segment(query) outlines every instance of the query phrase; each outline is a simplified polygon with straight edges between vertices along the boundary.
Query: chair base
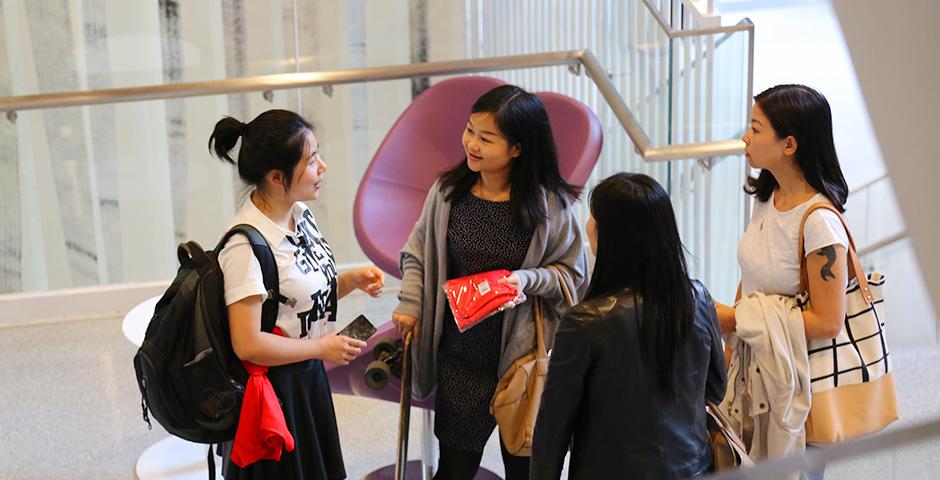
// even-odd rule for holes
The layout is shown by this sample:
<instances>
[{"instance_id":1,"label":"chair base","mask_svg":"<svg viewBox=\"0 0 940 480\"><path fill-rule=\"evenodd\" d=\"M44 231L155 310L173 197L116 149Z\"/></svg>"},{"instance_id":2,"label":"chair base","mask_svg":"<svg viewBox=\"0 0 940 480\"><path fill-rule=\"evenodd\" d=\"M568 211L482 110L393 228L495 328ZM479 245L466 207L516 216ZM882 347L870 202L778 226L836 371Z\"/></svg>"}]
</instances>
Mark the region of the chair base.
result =
<instances>
[{"instance_id":1,"label":"chair base","mask_svg":"<svg viewBox=\"0 0 940 480\"><path fill-rule=\"evenodd\" d=\"M373 471L362 478L364 480L394 480L395 476L395 465L393 464ZM408 480L423 480L422 462L418 460L413 460L408 462L406 470L406 474L405 478ZM503 480L498 475L482 467L481 467L475 476L473 480Z\"/></svg>"}]
</instances>

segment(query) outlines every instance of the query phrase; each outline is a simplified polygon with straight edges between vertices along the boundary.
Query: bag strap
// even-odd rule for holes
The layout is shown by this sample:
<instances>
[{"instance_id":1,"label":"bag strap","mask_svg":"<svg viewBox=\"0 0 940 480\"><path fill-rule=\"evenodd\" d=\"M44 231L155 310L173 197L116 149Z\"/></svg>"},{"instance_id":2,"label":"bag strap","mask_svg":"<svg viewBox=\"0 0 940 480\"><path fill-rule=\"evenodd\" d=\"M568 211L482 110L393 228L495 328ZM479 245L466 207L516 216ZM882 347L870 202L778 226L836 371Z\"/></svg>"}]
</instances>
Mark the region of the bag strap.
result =
<instances>
[{"instance_id":1,"label":"bag strap","mask_svg":"<svg viewBox=\"0 0 940 480\"><path fill-rule=\"evenodd\" d=\"M548 357L543 338L544 323L541 297L535 297L534 304L534 310L536 326L536 358L539 359Z\"/></svg>"},{"instance_id":2,"label":"bag strap","mask_svg":"<svg viewBox=\"0 0 940 480\"><path fill-rule=\"evenodd\" d=\"M748 454L746 445L735 430L729 419L727 418L718 405L707 399L705 403L706 409L706 413L714 420L716 425L721 431L728 441L729 445L737 456L741 466L748 466L753 465L753 461Z\"/></svg>"},{"instance_id":3,"label":"bag strap","mask_svg":"<svg viewBox=\"0 0 940 480\"><path fill-rule=\"evenodd\" d=\"M536 349L537 358L545 358L548 356L543 337L544 324L543 307L541 297L535 297L534 306L536 325L536 335L537 351ZM563 296L568 306L571 307L576 303L574 297L570 291L567 284L564 280L563 275L559 268L553 265L549 265L545 267L551 271L556 277L562 291Z\"/></svg>"},{"instance_id":4,"label":"bag strap","mask_svg":"<svg viewBox=\"0 0 940 480\"><path fill-rule=\"evenodd\" d=\"M213 445L209 444L207 456L208 476L208 480L216 480L216 467L213 450ZM218 448L215 449L218 451Z\"/></svg>"},{"instance_id":5,"label":"bag strap","mask_svg":"<svg viewBox=\"0 0 940 480\"><path fill-rule=\"evenodd\" d=\"M536 325L536 354L537 358L545 358L548 356L543 337L544 324L543 309L542 301L541 297L536 296L533 307ZM564 297L569 307L575 305L574 297L570 291L565 281L559 268L553 265L545 266L556 276Z\"/></svg>"},{"instance_id":6,"label":"bag strap","mask_svg":"<svg viewBox=\"0 0 940 480\"><path fill-rule=\"evenodd\" d=\"M554 265L549 265L545 267L551 271L556 277L561 289L564 298L569 308L575 305L577 301L574 294L569 290L568 285L564 280L562 272L560 268Z\"/></svg>"},{"instance_id":7,"label":"bag strap","mask_svg":"<svg viewBox=\"0 0 940 480\"><path fill-rule=\"evenodd\" d=\"M849 242L847 252L848 274L849 280L856 279L863 297L868 305L874 303L874 297L869 287L867 277L861 265L853 238L843 215L831 204L827 202L817 202L808 208L801 221L798 240L798 247L800 263L800 290L808 293L808 275L806 263L806 256L804 238L804 231L805 223L811 213L820 209L826 209L836 214L845 229Z\"/></svg>"},{"instance_id":8,"label":"bag strap","mask_svg":"<svg viewBox=\"0 0 940 480\"><path fill-rule=\"evenodd\" d=\"M202 271L211 267L211 261L209 257L198 243L194 241L189 241L179 245L177 251L177 255L180 265L191 265Z\"/></svg>"},{"instance_id":9,"label":"bag strap","mask_svg":"<svg viewBox=\"0 0 940 480\"><path fill-rule=\"evenodd\" d=\"M287 303L287 299L280 294L279 287L279 277L276 262L272 251L268 243L261 233L254 226L247 224L238 224L225 233L215 250L217 254L234 234L242 234L247 238L254 254L260 265L264 286L267 291L267 299L262 303L261 328L263 332L273 333L277 317L279 303Z\"/></svg>"}]
</instances>

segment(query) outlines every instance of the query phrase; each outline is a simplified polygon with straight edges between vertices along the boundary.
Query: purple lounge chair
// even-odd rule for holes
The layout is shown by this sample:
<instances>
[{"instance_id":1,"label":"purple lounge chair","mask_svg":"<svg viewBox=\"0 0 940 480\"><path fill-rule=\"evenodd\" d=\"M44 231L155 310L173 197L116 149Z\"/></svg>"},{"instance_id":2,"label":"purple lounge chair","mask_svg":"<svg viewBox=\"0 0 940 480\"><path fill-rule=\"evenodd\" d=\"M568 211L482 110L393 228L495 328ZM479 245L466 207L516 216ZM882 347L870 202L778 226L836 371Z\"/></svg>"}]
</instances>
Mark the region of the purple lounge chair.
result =
<instances>
[{"instance_id":1,"label":"purple lounge chair","mask_svg":"<svg viewBox=\"0 0 940 480\"><path fill-rule=\"evenodd\" d=\"M487 91L506 82L489 77L472 76L448 79L435 84L418 96L399 117L378 149L360 184L354 204L354 228L361 248L376 265L393 276L400 278L399 253L420 214L427 192L439 174L465 159L461 136L474 101ZM573 185L584 186L601 152L603 134L598 119L590 109L578 101L566 96L549 92L539 92L550 119L558 151L561 174ZM393 378L385 389L374 391L366 386L364 376L366 367L372 360L372 348L384 337L400 337L390 321L381 326L360 357L347 366L326 365L333 393L348 394L399 402L400 386ZM433 397L412 403L416 407L433 408Z\"/></svg>"},{"instance_id":2,"label":"purple lounge chair","mask_svg":"<svg viewBox=\"0 0 940 480\"><path fill-rule=\"evenodd\" d=\"M428 190L440 173L466 159L460 139L473 103L485 92L506 82L488 77L475 76L454 78L437 83L418 96L395 123L374 156L360 183L354 206L354 229L362 250L381 269L400 279L399 253L419 215ZM561 174L572 184L583 187L595 164L602 146L602 132L598 119L590 109L571 97L549 92L538 92L550 118L558 150Z\"/></svg>"}]
</instances>

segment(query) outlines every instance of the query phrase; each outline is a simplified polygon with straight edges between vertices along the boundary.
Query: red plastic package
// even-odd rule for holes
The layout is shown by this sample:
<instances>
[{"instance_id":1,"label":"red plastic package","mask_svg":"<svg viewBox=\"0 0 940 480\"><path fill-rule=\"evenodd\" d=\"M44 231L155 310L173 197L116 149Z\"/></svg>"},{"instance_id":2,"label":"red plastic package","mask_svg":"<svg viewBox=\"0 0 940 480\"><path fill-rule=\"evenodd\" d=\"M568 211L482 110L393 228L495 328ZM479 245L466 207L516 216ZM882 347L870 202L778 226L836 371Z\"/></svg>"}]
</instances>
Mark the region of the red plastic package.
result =
<instances>
[{"instance_id":1,"label":"red plastic package","mask_svg":"<svg viewBox=\"0 0 940 480\"><path fill-rule=\"evenodd\" d=\"M458 329L462 332L477 324L484 319L524 302L526 298L522 292L509 285L498 282L512 273L507 270L494 270L464 277L448 280L444 286L451 310L455 319Z\"/></svg>"}]
</instances>

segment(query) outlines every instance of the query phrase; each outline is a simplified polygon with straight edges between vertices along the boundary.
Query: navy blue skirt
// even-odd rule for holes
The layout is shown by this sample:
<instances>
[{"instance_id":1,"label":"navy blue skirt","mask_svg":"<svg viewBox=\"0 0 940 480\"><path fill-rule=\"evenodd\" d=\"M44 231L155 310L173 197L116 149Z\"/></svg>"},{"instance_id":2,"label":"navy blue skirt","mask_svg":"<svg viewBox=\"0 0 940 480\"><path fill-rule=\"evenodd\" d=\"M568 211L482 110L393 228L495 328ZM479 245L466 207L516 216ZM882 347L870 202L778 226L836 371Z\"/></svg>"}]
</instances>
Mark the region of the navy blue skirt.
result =
<instances>
[{"instance_id":1,"label":"navy blue skirt","mask_svg":"<svg viewBox=\"0 0 940 480\"><path fill-rule=\"evenodd\" d=\"M310 360L292 364L270 368L267 375L282 405L287 426L295 440L295 449L291 452L283 452L280 461L261 460L243 469L228 460L231 444L223 445L225 463L222 475L227 479L284 479L323 480L346 479L346 474L340 444L331 392L324 366L321 360Z\"/></svg>"}]
</instances>

